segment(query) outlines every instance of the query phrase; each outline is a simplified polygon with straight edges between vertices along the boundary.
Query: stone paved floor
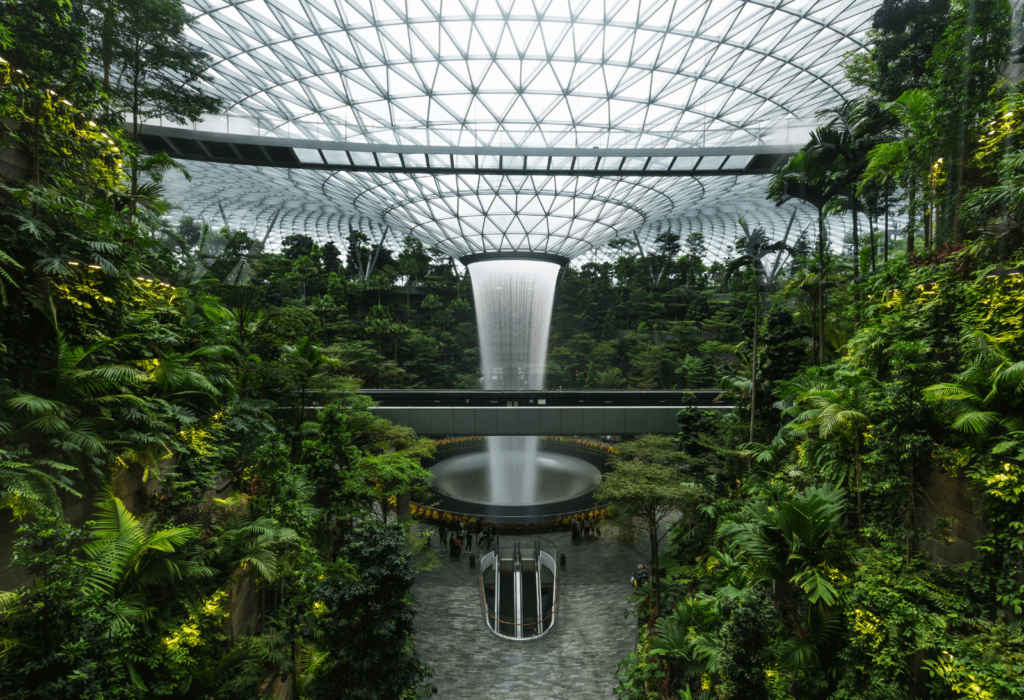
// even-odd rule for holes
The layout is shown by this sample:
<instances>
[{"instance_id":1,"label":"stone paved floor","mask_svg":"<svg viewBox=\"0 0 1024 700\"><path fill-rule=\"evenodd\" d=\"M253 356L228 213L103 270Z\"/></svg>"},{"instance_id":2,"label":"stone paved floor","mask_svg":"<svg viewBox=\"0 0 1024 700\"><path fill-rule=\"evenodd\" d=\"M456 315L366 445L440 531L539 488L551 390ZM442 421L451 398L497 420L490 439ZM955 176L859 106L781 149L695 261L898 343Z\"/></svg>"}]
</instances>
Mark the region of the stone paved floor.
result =
<instances>
[{"instance_id":1,"label":"stone paved floor","mask_svg":"<svg viewBox=\"0 0 1024 700\"><path fill-rule=\"evenodd\" d=\"M469 568L466 553L458 563L449 561L447 551L443 552L443 568L420 574L412 592L420 607L416 620L417 649L422 660L436 671L432 681L438 687L440 700L493 700L613 698L615 664L634 649L636 618L623 616L630 606L622 599L631 592L630 577L637 561L636 555L605 537L573 545L569 533L553 533L541 540L544 551L566 553L566 566L560 570L560 603L554 628L540 640L515 642L497 637L485 625L477 570ZM524 551L531 551L535 537L518 538ZM502 550L510 551L516 538L502 537ZM438 547L436 532L431 545Z\"/></svg>"}]
</instances>

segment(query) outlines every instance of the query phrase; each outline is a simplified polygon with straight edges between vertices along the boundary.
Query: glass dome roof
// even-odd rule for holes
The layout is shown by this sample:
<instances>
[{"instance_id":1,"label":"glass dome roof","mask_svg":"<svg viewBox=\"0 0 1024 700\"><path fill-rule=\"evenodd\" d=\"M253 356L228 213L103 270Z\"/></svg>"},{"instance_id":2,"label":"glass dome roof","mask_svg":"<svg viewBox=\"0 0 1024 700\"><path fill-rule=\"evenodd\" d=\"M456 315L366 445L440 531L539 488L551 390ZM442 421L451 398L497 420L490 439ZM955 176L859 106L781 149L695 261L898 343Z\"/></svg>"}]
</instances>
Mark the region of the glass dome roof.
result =
<instances>
[{"instance_id":1,"label":"glass dome roof","mask_svg":"<svg viewBox=\"0 0 1024 700\"><path fill-rule=\"evenodd\" d=\"M482 154L493 148L552 149L663 149L764 144L772 132L794 134L791 124L812 122L815 110L834 105L853 92L843 75L843 54L861 47L877 0L618 0L482 1L421 0L185 0L196 17L192 38L213 56L212 88L226 103L230 117L212 117L195 128L236 133L248 123L261 135L396 147L467 148ZM704 231L713 259L727 253L741 217L781 237L796 209L798 229L807 225L813 212L797 203L777 209L764 199L765 175L648 176L439 174L309 170L195 162L186 164L194 181L171 180L168 192L188 213L266 234L270 250L284 236L297 232L340 243L352 228L396 239L410 233L453 255L500 250L551 252L574 258L627 234L649 247L658 233ZM799 147L807 128L791 139Z\"/></svg>"},{"instance_id":2,"label":"glass dome roof","mask_svg":"<svg viewBox=\"0 0 1024 700\"><path fill-rule=\"evenodd\" d=\"M476 146L580 146L625 147L687 145L704 132L733 134L784 118L807 118L851 92L842 70L843 54L859 48L877 0L459 0L185 0L197 15L194 39L215 57L214 86L233 114L306 126L308 137L322 137L325 131L338 140L396 144Z\"/></svg>"}]
</instances>

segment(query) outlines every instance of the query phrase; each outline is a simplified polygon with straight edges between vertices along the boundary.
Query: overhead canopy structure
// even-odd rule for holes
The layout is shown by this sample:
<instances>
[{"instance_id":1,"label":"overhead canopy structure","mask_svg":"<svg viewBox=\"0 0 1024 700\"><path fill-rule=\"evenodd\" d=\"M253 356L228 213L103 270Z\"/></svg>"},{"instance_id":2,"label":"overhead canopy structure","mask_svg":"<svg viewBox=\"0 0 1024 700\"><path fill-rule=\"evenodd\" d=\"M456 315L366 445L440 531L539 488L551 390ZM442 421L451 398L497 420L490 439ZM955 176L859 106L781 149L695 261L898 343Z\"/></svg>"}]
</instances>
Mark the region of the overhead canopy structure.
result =
<instances>
[{"instance_id":1,"label":"overhead canopy structure","mask_svg":"<svg viewBox=\"0 0 1024 700\"><path fill-rule=\"evenodd\" d=\"M454 256L495 251L525 251L584 257L614 238L628 236L652 250L660 233L703 231L713 259L728 254L741 218L780 237L792 223L792 238L813 219L813 211L796 202L777 208L765 200L766 171L805 142L817 110L836 105L853 93L843 74L843 54L860 49L877 0L678 0L453 1L449 0L185 0L197 16L193 38L214 57L212 90L228 105L228 114L209 118L187 130L156 122L146 125L146 142L186 160L193 181L172 180L168 193L190 214L267 234L271 250L288 234L303 233L340 245L354 228L380 239L412 234ZM831 224L834 242L843 234L843 222Z\"/></svg>"}]
</instances>

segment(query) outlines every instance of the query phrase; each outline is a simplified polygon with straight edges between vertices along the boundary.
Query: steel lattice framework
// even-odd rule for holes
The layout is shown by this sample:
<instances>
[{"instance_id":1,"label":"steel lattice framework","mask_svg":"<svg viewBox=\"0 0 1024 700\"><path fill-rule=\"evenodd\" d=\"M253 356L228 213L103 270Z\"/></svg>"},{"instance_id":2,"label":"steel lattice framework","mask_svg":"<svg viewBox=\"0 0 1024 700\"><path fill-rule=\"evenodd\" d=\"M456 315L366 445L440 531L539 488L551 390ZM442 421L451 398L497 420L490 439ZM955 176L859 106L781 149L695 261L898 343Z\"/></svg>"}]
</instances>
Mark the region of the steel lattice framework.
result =
<instances>
[{"instance_id":1,"label":"steel lattice framework","mask_svg":"<svg viewBox=\"0 0 1024 700\"><path fill-rule=\"evenodd\" d=\"M373 234L377 240L411 234L453 255L500 250L527 250L581 257L613 238L628 235L650 248L659 233L704 231L712 259L726 255L742 217L779 235L793 223L795 231L808 226L813 213L796 202L777 209L764 200L765 176L715 173L748 164L753 155L699 155L689 159L689 176L664 177L679 159L659 158L658 150L802 144L815 112L853 95L843 75L843 54L860 49L877 0L489 0L185 0L197 17L193 39L214 56L212 90L226 101L230 116L208 118L198 129L238 135L375 146L374 152L348 151L344 171L331 171L326 149L292 148L297 163L324 162L322 171L211 162L188 163L194 181L171 180L168 191L188 213L266 234L271 250L281 237L298 232L339 243L354 228ZM583 161L584 148L616 153L606 173L552 174L553 157L523 155L521 173L459 171L457 159L499 158L499 153L564 153L565 168ZM415 158L452 172L401 172ZM832 234L841 235L845 224L835 221ZM392 162L398 171L373 172Z\"/></svg>"}]
</instances>

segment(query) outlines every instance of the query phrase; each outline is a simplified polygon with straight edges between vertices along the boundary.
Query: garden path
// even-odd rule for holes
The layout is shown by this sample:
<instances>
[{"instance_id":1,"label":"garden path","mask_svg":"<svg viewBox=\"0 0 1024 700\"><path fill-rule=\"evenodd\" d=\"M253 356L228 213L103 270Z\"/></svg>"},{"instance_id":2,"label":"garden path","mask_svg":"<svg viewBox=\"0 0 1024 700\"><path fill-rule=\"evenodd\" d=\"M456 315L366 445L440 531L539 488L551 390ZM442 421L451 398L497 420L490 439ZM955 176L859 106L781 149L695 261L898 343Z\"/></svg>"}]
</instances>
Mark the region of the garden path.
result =
<instances>
[{"instance_id":1,"label":"garden path","mask_svg":"<svg viewBox=\"0 0 1024 700\"><path fill-rule=\"evenodd\" d=\"M553 543L566 557L566 566L560 569L560 603L554 628L540 640L516 642L499 638L486 627L478 580L478 569L470 569L466 553L458 563L450 561L446 549L441 557L445 566L419 575L412 594L421 607L416 618L417 646L421 660L434 669L433 683L438 687L438 700L476 700L483 698L498 700L568 700L613 697L615 664L635 649L636 618L624 615L631 607L622 599L631 592L630 578L638 556L608 538L593 538L573 546L569 533L548 533L541 541L543 550L551 552ZM518 538L524 551L532 551L534 536L502 537L502 550L510 551ZM435 531L431 545L436 549L439 542Z\"/></svg>"}]
</instances>

